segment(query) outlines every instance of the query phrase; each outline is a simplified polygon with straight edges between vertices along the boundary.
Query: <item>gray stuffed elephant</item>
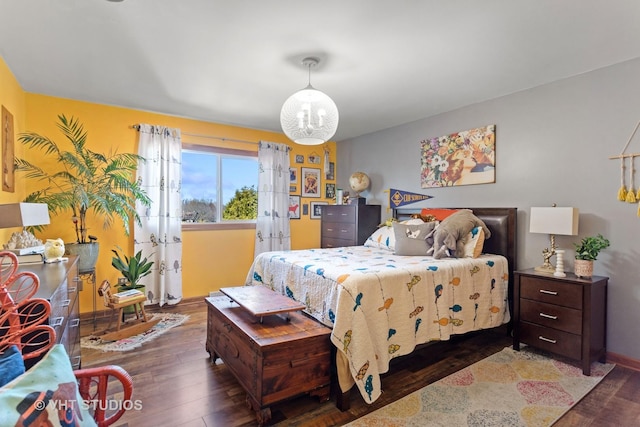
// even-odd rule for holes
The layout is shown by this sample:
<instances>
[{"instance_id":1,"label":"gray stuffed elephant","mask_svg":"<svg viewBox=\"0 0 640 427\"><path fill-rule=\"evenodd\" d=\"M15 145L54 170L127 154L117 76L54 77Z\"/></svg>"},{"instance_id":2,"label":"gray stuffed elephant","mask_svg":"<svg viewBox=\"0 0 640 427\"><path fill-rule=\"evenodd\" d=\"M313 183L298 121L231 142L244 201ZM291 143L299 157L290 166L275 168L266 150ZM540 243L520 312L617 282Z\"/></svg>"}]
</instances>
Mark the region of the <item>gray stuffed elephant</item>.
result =
<instances>
[{"instance_id":1,"label":"gray stuffed elephant","mask_svg":"<svg viewBox=\"0 0 640 427\"><path fill-rule=\"evenodd\" d=\"M465 242L465 239L472 229L479 226L482 227L486 239L490 237L490 232L482 220L476 217L470 209L461 209L443 220L432 232L428 237L433 237L433 246L429 253L435 258L438 259L445 257L456 257L457 254L463 253L462 248Z\"/></svg>"}]
</instances>

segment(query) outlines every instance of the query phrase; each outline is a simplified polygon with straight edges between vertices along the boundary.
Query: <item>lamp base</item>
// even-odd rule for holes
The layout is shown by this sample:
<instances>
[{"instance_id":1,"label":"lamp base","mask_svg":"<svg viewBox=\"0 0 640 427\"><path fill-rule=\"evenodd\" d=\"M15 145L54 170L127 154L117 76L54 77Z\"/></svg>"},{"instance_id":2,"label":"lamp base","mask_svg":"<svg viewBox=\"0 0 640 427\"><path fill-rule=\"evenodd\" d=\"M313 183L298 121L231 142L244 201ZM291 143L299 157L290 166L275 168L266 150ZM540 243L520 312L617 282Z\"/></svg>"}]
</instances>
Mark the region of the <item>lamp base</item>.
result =
<instances>
[{"instance_id":1,"label":"lamp base","mask_svg":"<svg viewBox=\"0 0 640 427\"><path fill-rule=\"evenodd\" d=\"M555 271L555 268L550 263L548 264L544 264L540 266L534 268L535 271L542 273L553 275Z\"/></svg>"}]
</instances>

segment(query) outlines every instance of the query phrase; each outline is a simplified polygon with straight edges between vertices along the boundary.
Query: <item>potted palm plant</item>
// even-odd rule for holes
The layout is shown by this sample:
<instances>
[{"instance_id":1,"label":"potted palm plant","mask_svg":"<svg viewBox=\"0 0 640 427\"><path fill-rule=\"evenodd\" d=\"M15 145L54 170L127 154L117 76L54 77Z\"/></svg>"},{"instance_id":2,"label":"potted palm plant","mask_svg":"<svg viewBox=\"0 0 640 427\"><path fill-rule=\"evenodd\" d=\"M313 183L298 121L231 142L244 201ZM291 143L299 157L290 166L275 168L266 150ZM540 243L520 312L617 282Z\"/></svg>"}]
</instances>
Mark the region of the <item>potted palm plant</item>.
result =
<instances>
[{"instance_id":1,"label":"potted palm plant","mask_svg":"<svg viewBox=\"0 0 640 427\"><path fill-rule=\"evenodd\" d=\"M110 228L117 219L121 220L126 235L129 236L129 223L132 218L140 224L140 218L135 208L137 200L145 206L150 206L150 199L135 177L138 162L146 160L137 154L111 152L107 154L102 154L89 149L86 145L88 136L82 124L74 117L68 118L64 115L59 115L57 126L71 146L68 150L48 137L32 132L20 134L18 140L29 148L43 151L45 155L52 157L55 165L52 169L44 168L25 159L15 159L15 168L17 172L25 173L25 177L44 183L45 187L29 194L24 201L46 203L51 213L55 214L65 211L71 211L77 242L64 244L68 253L79 255L79 267L82 272L95 268L99 249L96 237L88 234L86 219L89 212L102 216L104 229Z\"/></svg>"},{"instance_id":2,"label":"potted palm plant","mask_svg":"<svg viewBox=\"0 0 640 427\"><path fill-rule=\"evenodd\" d=\"M582 239L580 243L574 243L575 251L575 255L574 272L577 277L588 278L592 277L593 273L593 263L597 258L600 251L610 246L610 242L600 234L596 236L589 236Z\"/></svg>"},{"instance_id":3,"label":"potted palm plant","mask_svg":"<svg viewBox=\"0 0 640 427\"><path fill-rule=\"evenodd\" d=\"M140 289L144 294L144 285L140 284L140 279L152 273L151 269L153 262L142 256L142 250L138 251L134 256L130 257L126 255L121 255L118 250L112 249L114 256L112 259L112 266L122 274L122 280L119 280L117 287L118 292L134 289ZM134 312L133 307L124 307L124 313L127 314ZM122 248L118 248L122 253Z\"/></svg>"}]
</instances>

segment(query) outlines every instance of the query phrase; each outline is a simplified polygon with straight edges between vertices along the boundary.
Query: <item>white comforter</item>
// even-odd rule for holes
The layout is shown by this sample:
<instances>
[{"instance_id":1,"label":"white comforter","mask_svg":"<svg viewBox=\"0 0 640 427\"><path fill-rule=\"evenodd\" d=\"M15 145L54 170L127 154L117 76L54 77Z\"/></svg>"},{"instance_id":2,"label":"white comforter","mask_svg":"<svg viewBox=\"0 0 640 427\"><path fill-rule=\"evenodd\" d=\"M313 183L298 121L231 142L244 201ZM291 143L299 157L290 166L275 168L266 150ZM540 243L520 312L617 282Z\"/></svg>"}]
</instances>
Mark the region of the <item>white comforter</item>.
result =
<instances>
[{"instance_id":1,"label":"white comforter","mask_svg":"<svg viewBox=\"0 0 640 427\"><path fill-rule=\"evenodd\" d=\"M438 260L424 256L397 256L386 250L358 246L345 248L317 249L263 253L256 258L247 276L246 284L266 286L305 304L307 313L333 329L331 339L333 343L348 358L350 371L365 401L373 402L381 395L380 374L387 371L392 358L410 353L419 344L434 340L447 340L452 335L499 326L510 319L507 300L508 292L508 270L506 258L498 255L483 255L479 258L445 259Z\"/></svg>"}]
</instances>

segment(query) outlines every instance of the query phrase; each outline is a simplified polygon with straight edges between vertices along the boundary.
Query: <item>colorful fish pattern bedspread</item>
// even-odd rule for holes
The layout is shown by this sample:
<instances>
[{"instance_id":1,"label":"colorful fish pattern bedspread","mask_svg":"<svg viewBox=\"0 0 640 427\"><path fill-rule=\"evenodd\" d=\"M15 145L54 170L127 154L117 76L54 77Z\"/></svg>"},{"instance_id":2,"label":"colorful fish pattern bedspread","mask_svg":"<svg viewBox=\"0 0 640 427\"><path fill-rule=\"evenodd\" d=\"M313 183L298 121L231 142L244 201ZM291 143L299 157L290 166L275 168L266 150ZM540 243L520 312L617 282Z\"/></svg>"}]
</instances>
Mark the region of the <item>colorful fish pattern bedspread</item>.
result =
<instances>
[{"instance_id":1,"label":"colorful fish pattern bedspread","mask_svg":"<svg viewBox=\"0 0 640 427\"><path fill-rule=\"evenodd\" d=\"M390 359L412 352L416 345L435 340L447 340L452 335L499 326L509 321L508 298L508 269L506 257L496 255L483 255L479 258L443 259L438 260L425 256L397 256L386 250L361 246L340 248L303 250L263 253L256 258L247 276L246 285L260 285L268 287L306 305L306 312L319 321L332 328L331 340L336 347L346 355L349 361L351 373L365 401L371 403L381 395L380 374L388 372Z\"/></svg>"}]
</instances>

